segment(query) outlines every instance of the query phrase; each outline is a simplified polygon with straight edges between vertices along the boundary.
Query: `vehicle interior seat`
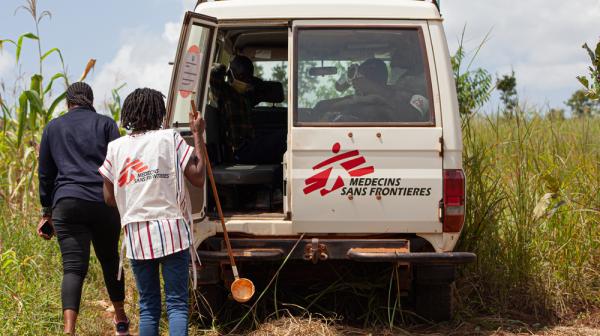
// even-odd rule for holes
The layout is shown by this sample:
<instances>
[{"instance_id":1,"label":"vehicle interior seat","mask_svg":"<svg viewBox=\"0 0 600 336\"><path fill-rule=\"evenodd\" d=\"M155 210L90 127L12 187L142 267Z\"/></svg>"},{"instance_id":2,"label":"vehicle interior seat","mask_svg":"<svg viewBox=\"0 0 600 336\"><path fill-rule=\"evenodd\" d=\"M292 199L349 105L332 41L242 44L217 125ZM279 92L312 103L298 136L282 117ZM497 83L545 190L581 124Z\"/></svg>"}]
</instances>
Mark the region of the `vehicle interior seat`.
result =
<instances>
[{"instance_id":1,"label":"vehicle interior seat","mask_svg":"<svg viewBox=\"0 0 600 336\"><path fill-rule=\"evenodd\" d=\"M267 153L266 158L257 158L256 164L251 162L237 163L222 163L212 169L216 184L224 186L259 185L265 186L269 191L269 203L272 203L272 193L282 182L283 177L282 162L283 153ZM287 132L287 108L278 107L274 105L284 102L283 84L275 81L262 81L260 86L256 87L256 100L260 103L264 102L274 104L270 106L258 106L252 109L252 122L255 132L255 140L262 137L268 142L277 141L280 137L285 143L286 135L273 137L269 136L275 132ZM270 143L263 144L256 142L258 147L265 148L269 151L273 150ZM248 150L254 153L262 152L258 148Z\"/></svg>"},{"instance_id":2,"label":"vehicle interior seat","mask_svg":"<svg viewBox=\"0 0 600 336\"><path fill-rule=\"evenodd\" d=\"M275 129L287 131L287 108L285 107L276 106L276 104L281 104L285 98L283 85L281 82L273 81L263 81L256 89L256 97L259 102L273 104L270 106L255 106L252 111L252 123L256 133L260 133L266 131Z\"/></svg>"}]
</instances>

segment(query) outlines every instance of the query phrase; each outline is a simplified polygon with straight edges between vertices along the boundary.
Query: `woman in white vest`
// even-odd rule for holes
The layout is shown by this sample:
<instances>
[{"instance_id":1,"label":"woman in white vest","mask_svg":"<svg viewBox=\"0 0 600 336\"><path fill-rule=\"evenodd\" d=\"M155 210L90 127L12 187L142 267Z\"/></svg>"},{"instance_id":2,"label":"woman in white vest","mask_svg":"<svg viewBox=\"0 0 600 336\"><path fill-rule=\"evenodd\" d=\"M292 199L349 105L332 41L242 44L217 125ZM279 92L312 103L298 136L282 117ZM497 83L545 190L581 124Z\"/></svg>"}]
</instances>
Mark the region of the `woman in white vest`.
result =
<instances>
[{"instance_id":1,"label":"woman in white vest","mask_svg":"<svg viewBox=\"0 0 600 336\"><path fill-rule=\"evenodd\" d=\"M104 192L106 204L118 207L124 232L123 244L126 249L126 256L130 259L139 294L140 319L139 336L157 335L161 313L161 300L159 266L162 266L170 335L187 335L188 313L188 288L190 256L194 266L191 207L189 195L184 182L185 177L195 186L202 187L205 181L204 162L198 150L204 127L204 120L197 116L191 116L190 124L194 138L195 148L188 145L177 131L170 129L162 130L161 126L166 113L163 94L155 90L145 88L136 90L125 99L122 110L121 124L132 133L109 143L106 159L99 171L104 177Z\"/></svg>"}]
</instances>

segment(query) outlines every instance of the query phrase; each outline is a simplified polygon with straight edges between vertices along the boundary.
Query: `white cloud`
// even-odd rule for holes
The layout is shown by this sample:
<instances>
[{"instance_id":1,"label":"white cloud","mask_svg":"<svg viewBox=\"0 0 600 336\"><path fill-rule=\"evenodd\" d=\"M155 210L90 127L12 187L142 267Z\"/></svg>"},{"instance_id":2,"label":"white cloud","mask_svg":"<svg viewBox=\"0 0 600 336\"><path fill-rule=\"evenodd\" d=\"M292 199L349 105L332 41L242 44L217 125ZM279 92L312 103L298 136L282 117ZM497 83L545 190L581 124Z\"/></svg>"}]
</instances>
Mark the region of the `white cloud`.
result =
<instances>
[{"instance_id":1,"label":"white cloud","mask_svg":"<svg viewBox=\"0 0 600 336\"><path fill-rule=\"evenodd\" d=\"M126 31L123 43L112 60L102 66L92 83L100 102L108 98L112 89L126 83L125 88L120 92L123 97L130 92L139 87L148 87L156 89L167 95L172 68L168 63L174 60L179 34L180 24L170 22L165 24L163 32L157 36L141 29Z\"/></svg>"},{"instance_id":2,"label":"white cloud","mask_svg":"<svg viewBox=\"0 0 600 336\"><path fill-rule=\"evenodd\" d=\"M14 59L12 55L5 51L0 51L0 78L4 78L5 75L9 73L11 69L15 68L15 63Z\"/></svg>"},{"instance_id":3,"label":"white cloud","mask_svg":"<svg viewBox=\"0 0 600 336\"><path fill-rule=\"evenodd\" d=\"M548 102L554 106L558 106L574 91L580 88L575 76L586 73L586 66L589 62L588 56L581 46L584 42L595 43L598 39L600 34L597 29L600 15L600 1L594 0L567 1L561 0L514 0L492 1L453 0L442 2L442 12L451 51L456 49L463 27L467 23L465 40L467 49L472 51L479 44L487 32L492 29L490 39L475 60L475 64L483 67L495 74L503 74L515 70L519 90L522 98L534 103L541 104Z\"/></svg>"}]
</instances>

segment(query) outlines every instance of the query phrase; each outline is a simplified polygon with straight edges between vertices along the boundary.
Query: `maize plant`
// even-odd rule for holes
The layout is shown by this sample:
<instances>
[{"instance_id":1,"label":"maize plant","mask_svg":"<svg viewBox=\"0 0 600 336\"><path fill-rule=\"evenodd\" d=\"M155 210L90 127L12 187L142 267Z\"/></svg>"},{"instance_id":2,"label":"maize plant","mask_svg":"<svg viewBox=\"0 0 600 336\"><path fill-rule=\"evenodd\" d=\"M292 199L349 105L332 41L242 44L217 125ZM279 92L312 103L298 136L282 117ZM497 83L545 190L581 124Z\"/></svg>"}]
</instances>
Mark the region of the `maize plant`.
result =
<instances>
[{"instance_id":1,"label":"maize plant","mask_svg":"<svg viewBox=\"0 0 600 336\"><path fill-rule=\"evenodd\" d=\"M37 169L37 156L42 132L47 123L55 116L65 112L65 104L66 92L64 88L70 84L64 70L51 76L47 81L41 73L31 74L29 87L18 92L15 101L11 104L0 96L0 107L2 111L2 119L0 143L0 183L0 196L11 211L25 210L31 207L30 200L36 199L35 176ZM16 41L9 39L0 39L0 47L6 44L14 46L16 63L20 65L22 45L26 39L39 41L39 37L32 33L24 33ZM41 54L38 59L40 71L45 60L52 54L58 55L60 62L64 69L63 57L59 49L53 48ZM53 94L54 83L58 80L64 81L64 86L58 95ZM90 60L80 80L84 80L95 64L95 60Z\"/></svg>"}]
</instances>

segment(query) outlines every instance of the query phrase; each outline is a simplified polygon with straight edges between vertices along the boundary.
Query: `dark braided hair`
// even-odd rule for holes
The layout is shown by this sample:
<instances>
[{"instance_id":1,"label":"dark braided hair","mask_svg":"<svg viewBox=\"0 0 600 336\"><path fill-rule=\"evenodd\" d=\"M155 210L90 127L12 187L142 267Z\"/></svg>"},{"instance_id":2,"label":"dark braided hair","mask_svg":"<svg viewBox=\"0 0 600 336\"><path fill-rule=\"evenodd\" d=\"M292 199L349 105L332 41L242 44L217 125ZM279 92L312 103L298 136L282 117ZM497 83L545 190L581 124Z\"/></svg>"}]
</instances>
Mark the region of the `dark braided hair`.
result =
<instances>
[{"instance_id":1,"label":"dark braided hair","mask_svg":"<svg viewBox=\"0 0 600 336\"><path fill-rule=\"evenodd\" d=\"M90 86L83 82L75 82L67 88L66 96L67 104L72 107L77 106L84 107L95 112L96 111L93 105L93 98L94 100L93 92Z\"/></svg>"},{"instance_id":2,"label":"dark braided hair","mask_svg":"<svg viewBox=\"0 0 600 336\"><path fill-rule=\"evenodd\" d=\"M128 130L140 131L144 131L160 129L161 125L166 114L166 110L164 100L164 95L160 92L156 90L148 88L137 89L127 96L123 104L121 115L121 125Z\"/></svg>"}]
</instances>

